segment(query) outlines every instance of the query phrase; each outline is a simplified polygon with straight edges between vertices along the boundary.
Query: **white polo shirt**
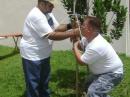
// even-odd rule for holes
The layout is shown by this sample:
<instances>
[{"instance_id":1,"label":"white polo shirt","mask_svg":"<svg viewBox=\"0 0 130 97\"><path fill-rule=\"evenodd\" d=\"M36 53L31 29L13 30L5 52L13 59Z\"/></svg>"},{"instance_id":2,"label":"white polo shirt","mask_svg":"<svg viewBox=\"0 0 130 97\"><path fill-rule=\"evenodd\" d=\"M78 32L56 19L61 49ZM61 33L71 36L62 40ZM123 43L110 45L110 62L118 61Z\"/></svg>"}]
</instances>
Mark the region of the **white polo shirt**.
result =
<instances>
[{"instance_id":1,"label":"white polo shirt","mask_svg":"<svg viewBox=\"0 0 130 97\"><path fill-rule=\"evenodd\" d=\"M39 60L49 57L51 53L52 49L52 43L49 39L44 37L47 34L53 32L53 30L59 26L59 24L51 12L49 15L50 15L51 18L52 17L54 24L54 29L52 29L48 23L46 16L38 9L40 8L34 7L30 12L27 17L24 24L23 32L23 36L20 43L20 51L21 55L23 58L35 61L35 60Z\"/></svg>"},{"instance_id":2,"label":"white polo shirt","mask_svg":"<svg viewBox=\"0 0 130 97\"><path fill-rule=\"evenodd\" d=\"M84 63L88 64L90 71L94 74L100 74L109 72L118 73L123 73L123 64L121 60L120 59L111 45L100 35L100 34L96 37L89 43L88 44L85 49L85 51L81 57L81 59Z\"/></svg>"}]
</instances>

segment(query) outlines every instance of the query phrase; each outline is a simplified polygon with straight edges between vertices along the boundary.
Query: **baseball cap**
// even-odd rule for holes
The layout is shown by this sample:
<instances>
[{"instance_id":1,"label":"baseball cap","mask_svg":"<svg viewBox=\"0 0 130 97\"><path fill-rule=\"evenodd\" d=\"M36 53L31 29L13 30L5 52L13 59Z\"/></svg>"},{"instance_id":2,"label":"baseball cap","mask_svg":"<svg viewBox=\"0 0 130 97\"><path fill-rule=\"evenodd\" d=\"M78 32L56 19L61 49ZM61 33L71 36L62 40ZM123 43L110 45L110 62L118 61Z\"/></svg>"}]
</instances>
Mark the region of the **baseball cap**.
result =
<instances>
[{"instance_id":1,"label":"baseball cap","mask_svg":"<svg viewBox=\"0 0 130 97\"><path fill-rule=\"evenodd\" d=\"M47 1L53 4L55 4L55 0L45 0L43 1Z\"/></svg>"}]
</instances>

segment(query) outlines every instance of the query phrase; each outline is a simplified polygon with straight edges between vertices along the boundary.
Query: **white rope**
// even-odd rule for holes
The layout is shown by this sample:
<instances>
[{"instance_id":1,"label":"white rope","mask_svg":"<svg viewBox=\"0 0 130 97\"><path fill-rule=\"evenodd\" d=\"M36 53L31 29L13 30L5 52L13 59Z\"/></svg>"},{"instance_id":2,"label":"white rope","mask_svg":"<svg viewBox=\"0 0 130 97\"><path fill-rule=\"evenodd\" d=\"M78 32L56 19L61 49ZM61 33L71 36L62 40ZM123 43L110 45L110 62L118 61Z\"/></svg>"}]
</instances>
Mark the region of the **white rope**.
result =
<instances>
[{"instance_id":1,"label":"white rope","mask_svg":"<svg viewBox=\"0 0 130 97\"><path fill-rule=\"evenodd\" d=\"M80 34L81 39L83 37L81 33L80 24L79 20L77 15L78 15L75 10L76 10L76 4L77 0L74 0L73 5L73 15L74 15L76 19L76 23L78 24L78 27Z\"/></svg>"},{"instance_id":2,"label":"white rope","mask_svg":"<svg viewBox=\"0 0 130 97\"><path fill-rule=\"evenodd\" d=\"M81 39L83 37L82 34L80 26L80 24L77 14L75 14L75 15L77 22L76 22L78 25L78 27L80 34Z\"/></svg>"},{"instance_id":3,"label":"white rope","mask_svg":"<svg viewBox=\"0 0 130 97\"><path fill-rule=\"evenodd\" d=\"M77 63L76 64L76 97L78 97L79 89L78 82L79 84L79 75L78 77L79 71L79 67ZM76 4L77 0L74 0L73 5L73 13L75 16L75 18L77 18L76 11L75 12ZM79 28L79 25L78 26ZM74 44L73 43L73 45L74 45Z\"/></svg>"},{"instance_id":4,"label":"white rope","mask_svg":"<svg viewBox=\"0 0 130 97\"><path fill-rule=\"evenodd\" d=\"M76 4L77 0L74 0L73 5L73 14L77 13L76 12L75 9L76 11L75 7L76 9Z\"/></svg>"}]
</instances>

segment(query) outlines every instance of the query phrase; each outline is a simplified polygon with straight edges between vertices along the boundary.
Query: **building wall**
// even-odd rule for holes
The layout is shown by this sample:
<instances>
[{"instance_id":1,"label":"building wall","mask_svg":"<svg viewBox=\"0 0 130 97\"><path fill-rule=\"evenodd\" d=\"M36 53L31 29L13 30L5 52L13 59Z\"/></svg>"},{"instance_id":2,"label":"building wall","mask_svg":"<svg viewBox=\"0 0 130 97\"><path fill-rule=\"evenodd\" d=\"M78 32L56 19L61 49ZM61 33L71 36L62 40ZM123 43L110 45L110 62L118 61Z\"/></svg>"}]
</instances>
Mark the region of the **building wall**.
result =
<instances>
[{"instance_id":1,"label":"building wall","mask_svg":"<svg viewBox=\"0 0 130 97\"><path fill-rule=\"evenodd\" d=\"M27 14L32 7L36 4L36 0L10 0L12 1L8 0L0 0L1 4L0 2L0 34L7 33L18 32L22 32L24 20ZM6 39L2 39L0 40L0 44L9 46L13 46L14 44L12 39L10 38Z\"/></svg>"},{"instance_id":2,"label":"building wall","mask_svg":"<svg viewBox=\"0 0 130 97\"><path fill-rule=\"evenodd\" d=\"M22 32L23 26L24 21L29 11L35 6L36 6L37 2L37 0L11 0L11 2L8 0L0 0L1 4L0 2L0 15L1 13L0 18L0 34L4 33L21 32ZM53 12L60 24L61 23L67 23L69 21L68 18L64 18L68 16L66 12L65 11L64 9L63 11L63 6L61 6L62 4L58 1L60 0L56 0L56 3L55 8ZM56 50L67 50L72 48L72 44L70 43L68 39L66 40L65 40L58 42L54 42L54 47L52 47ZM13 40L10 38L6 39L0 39L0 44L3 45L10 46L14 46Z\"/></svg>"},{"instance_id":3,"label":"building wall","mask_svg":"<svg viewBox=\"0 0 130 97\"><path fill-rule=\"evenodd\" d=\"M130 1L128 0L126 2L127 7L128 7L127 20L126 27L127 33L126 37L127 35L126 48L126 55L129 56L130 56L130 42L129 44L130 40Z\"/></svg>"},{"instance_id":4,"label":"building wall","mask_svg":"<svg viewBox=\"0 0 130 97\"><path fill-rule=\"evenodd\" d=\"M31 9L37 4L37 0L11 0L11 2L8 1L10 0L0 0L0 14L1 12L0 19L0 33L5 33L18 32L22 32L24 20L25 20L26 16ZM129 25L129 14L127 14L127 21L124 28L124 33L122 37L117 41L114 41L112 44L116 51L118 52L127 53L129 56L130 54L130 47L129 40L130 42ZM53 12L57 19L60 23L66 23L70 20L68 20L68 16L61 3L58 2L61 0L56 0L57 4L56 2L55 8ZM54 49L57 50L67 50L72 48L72 43L69 42L69 39L62 41L58 42L60 41L54 43ZM13 46L14 44L12 39L10 38L6 39L2 39L0 40L0 44L4 45ZM128 5L129 0L122 0L122 4L128 7L130 5Z\"/></svg>"},{"instance_id":5,"label":"building wall","mask_svg":"<svg viewBox=\"0 0 130 97\"><path fill-rule=\"evenodd\" d=\"M25 0L27 1L23 0L10 0L12 1L8 0L0 0L1 4L0 2L0 14L1 12L0 19L0 32L5 33L9 32L22 31L23 23L26 16L30 9L35 5L36 1L37 0Z\"/></svg>"}]
</instances>

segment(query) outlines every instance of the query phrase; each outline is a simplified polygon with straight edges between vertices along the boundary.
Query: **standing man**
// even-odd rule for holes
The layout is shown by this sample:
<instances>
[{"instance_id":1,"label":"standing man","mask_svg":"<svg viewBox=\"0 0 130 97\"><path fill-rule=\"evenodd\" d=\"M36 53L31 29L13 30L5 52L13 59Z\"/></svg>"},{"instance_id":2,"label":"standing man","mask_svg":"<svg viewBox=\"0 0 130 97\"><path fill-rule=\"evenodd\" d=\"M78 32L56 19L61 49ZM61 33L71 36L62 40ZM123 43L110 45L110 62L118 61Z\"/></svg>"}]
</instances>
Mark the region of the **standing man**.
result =
<instances>
[{"instance_id":1,"label":"standing man","mask_svg":"<svg viewBox=\"0 0 130 97\"><path fill-rule=\"evenodd\" d=\"M28 15L25 21L24 26L23 32L23 36L20 43L20 51L22 58L23 68L25 76L26 85L27 93L27 97L50 97L49 94L50 94L49 91L48 86L50 75L50 57L52 50L52 40L62 40L71 37L77 36L78 34L78 29L67 31L65 30L71 29L71 25L70 24L64 25L59 25L57 21L51 12L53 11L54 6L53 4L54 0L38 0L38 5L31 10Z\"/></svg>"},{"instance_id":2,"label":"standing man","mask_svg":"<svg viewBox=\"0 0 130 97\"><path fill-rule=\"evenodd\" d=\"M88 76L88 81L87 81L85 86L86 88L87 97L111 97L107 95L111 90L121 82L123 75L123 66L122 62L117 54L110 44L98 33L100 33L101 25L99 20L95 17L87 16L89 17L86 17L84 22L82 26L81 27L82 34L85 38L83 42L82 40L82 44L81 46L81 42L78 42L74 43L74 53L78 62L85 65L88 64L88 68L89 68L91 72L91 76L89 78ZM81 53L81 48L84 43L85 45L84 44L85 49L85 52Z\"/></svg>"}]
</instances>

